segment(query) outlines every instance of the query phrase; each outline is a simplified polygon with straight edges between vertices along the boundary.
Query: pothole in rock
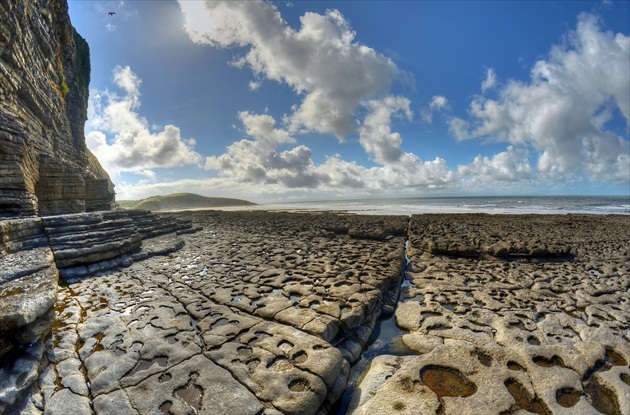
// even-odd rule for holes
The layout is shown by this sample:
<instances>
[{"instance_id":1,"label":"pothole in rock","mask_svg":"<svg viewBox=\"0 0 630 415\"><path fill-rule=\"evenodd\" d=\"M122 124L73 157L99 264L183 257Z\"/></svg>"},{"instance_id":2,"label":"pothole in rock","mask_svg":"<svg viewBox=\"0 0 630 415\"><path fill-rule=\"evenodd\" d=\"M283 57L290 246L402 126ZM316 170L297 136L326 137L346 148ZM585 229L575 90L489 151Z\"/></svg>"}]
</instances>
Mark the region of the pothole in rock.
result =
<instances>
[{"instance_id":1,"label":"pothole in rock","mask_svg":"<svg viewBox=\"0 0 630 415\"><path fill-rule=\"evenodd\" d=\"M179 388L174 391L174 396L178 398L192 408L195 414L199 413L202 405L203 392L204 392L203 388L195 384L197 376L196 372L190 375L188 384L184 387Z\"/></svg>"},{"instance_id":2,"label":"pothole in rock","mask_svg":"<svg viewBox=\"0 0 630 415\"><path fill-rule=\"evenodd\" d=\"M427 366L420 370L420 377L423 383L437 395L439 399L446 397L467 397L473 395L477 390L476 385L464 377L459 370L452 368L431 365Z\"/></svg>"},{"instance_id":3,"label":"pothole in rock","mask_svg":"<svg viewBox=\"0 0 630 415\"><path fill-rule=\"evenodd\" d=\"M508 361L507 364L508 369L516 371L526 371L525 368L516 362L512 361Z\"/></svg>"},{"instance_id":4,"label":"pothole in rock","mask_svg":"<svg viewBox=\"0 0 630 415\"><path fill-rule=\"evenodd\" d=\"M296 363L305 363L308 358L307 354L305 352L301 351L300 351L293 356L293 361Z\"/></svg>"},{"instance_id":5,"label":"pothole in rock","mask_svg":"<svg viewBox=\"0 0 630 415\"><path fill-rule=\"evenodd\" d=\"M477 351L477 357L480 363L487 367L491 367L492 365L493 360L491 356L481 351Z\"/></svg>"},{"instance_id":6,"label":"pothole in rock","mask_svg":"<svg viewBox=\"0 0 630 415\"><path fill-rule=\"evenodd\" d=\"M120 356L126 352L120 347L123 345L122 335L120 334L115 337L115 341L110 345L110 349L116 357Z\"/></svg>"},{"instance_id":7,"label":"pothole in rock","mask_svg":"<svg viewBox=\"0 0 630 415\"><path fill-rule=\"evenodd\" d=\"M246 366L249 372L253 372L260 363L260 359L256 358L247 361Z\"/></svg>"},{"instance_id":8,"label":"pothole in rock","mask_svg":"<svg viewBox=\"0 0 630 415\"><path fill-rule=\"evenodd\" d=\"M286 340L283 340L278 343L277 347L283 351L285 353L287 353L290 349L294 347L293 343L290 342Z\"/></svg>"},{"instance_id":9,"label":"pothole in rock","mask_svg":"<svg viewBox=\"0 0 630 415\"><path fill-rule=\"evenodd\" d=\"M568 388L563 389L559 389L556 393L556 400L561 407L569 408L575 406L579 401L581 396L582 396L581 392Z\"/></svg>"},{"instance_id":10,"label":"pothole in rock","mask_svg":"<svg viewBox=\"0 0 630 415\"><path fill-rule=\"evenodd\" d=\"M530 345L539 346L541 345L541 342L537 337L533 336L529 336L527 339L527 341Z\"/></svg>"},{"instance_id":11,"label":"pothole in rock","mask_svg":"<svg viewBox=\"0 0 630 415\"><path fill-rule=\"evenodd\" d=\"M293 365L283 356L278 356L272 360L267 364L267 368L275 372L279 372L289 370L293 368Z\"/></svg>"},{"instance_id":12,"label":"pothole in rock","mask_svg":"<svg viewBox=\"0 0 630 415\"><path fill-rule=\"evenodd\" d=\"M253 349L249 347L239 347L237 350L238 355L243 356L251 356L253 353Z\"/></svg>"},{"instance_id":13,"label":"pothole in rock","mask_svg":"<svg viewBox=\"0 0 630 415\"><path fill-rule=\"evenodd\" d=\"M551 413L540 399L536 396L532 398L522 385L513 379L509 379L504 382L504 384L516 402L519 407L527 411L540 415L551 415Z\"/></svg>"},{"instance_id":14,"label":"pothole in rock","mask_svg":"<svg viewBox=\"0 0 630 415\"><path fill-rule=\"evenodd\" d=\"M162 413L167 414L169 414L170 410L172 406L172 402L170 401L166 401L162 403L159 409L160 409Z\"/></svg>"},{"instance_id":15,"label":"pothole in rock","mask_svg":"<svg viewBox=\"0 0 630 415\"><path fill-rule=\"evenodd\" d=\"M619 354L614 351L614 350L607 348L606 351L605 358L606 362L614 366L626 366L627 364L626 360Z\"/></svg>"},{"instance_id":16,"label":"pothole in rock","mask_svg":"<svg viewBox=\"0 0 630 415\"><path fill-rule=\"evenodd\" d=\"M597 378L593 378L585 385L584 390L587 401L596 409L600 412L606 415L621 415L616 395L611 391L600 384Z\"/></svg>"},{"instance_id":17,"label":"pothole in rock","mask_svg":"<svg viewBox=\"0 0 630 415\"><path fill-rule=\"evenodd\" d=\"M305 379L299 378L291 381L288 386L290 391L297 392L304 392L309 390L310 389L309 382Z\"/></svg>"},{"instance_id":18,"label":"pothole in rock","mask_svg":"<svg viewBox=\"0 0 630 415\"><path fill-rule=\"evenodd\" d=\"M540 356L536 356L532 359L534 363L542 367L548 367L559 366L563 368L565 368L566 367L564 363L563 359L558 356L554 355L551 359L548 359L544 357Z\"/></svg>"},{"instance_id":19,"label":"pothole in rock","mask_svg":"<svg viewBox=\"0 0 630 415\"><path fill-rule=\"evenodd\" d=\"M161 367L165 367L168 361L168 357L164 356L159 356L152 359L140 359L136 364L126 376L131 376L141 371L148 370L155 362Z\"/></svg>"}]
</instances>

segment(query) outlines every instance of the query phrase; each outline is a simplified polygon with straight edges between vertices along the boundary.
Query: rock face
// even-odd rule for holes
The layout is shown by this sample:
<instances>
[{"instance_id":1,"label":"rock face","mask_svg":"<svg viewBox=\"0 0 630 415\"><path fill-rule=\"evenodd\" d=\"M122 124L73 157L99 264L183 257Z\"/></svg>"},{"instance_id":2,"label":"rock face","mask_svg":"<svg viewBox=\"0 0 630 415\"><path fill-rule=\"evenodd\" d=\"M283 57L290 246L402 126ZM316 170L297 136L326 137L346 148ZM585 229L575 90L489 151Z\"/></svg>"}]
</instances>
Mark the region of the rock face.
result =
<instances>
[{"instance_id":1,"label":"rock face","mask_svg":"<svg viewBox=\"0 0 630 415\"><path fill-rule=\"evenodd\" d=\"M345 388L351 362L357 359L385 305L383 293L400 284L408 217L364 217L327 214L299 214L256 212L198 212L179 215L180 219L191 219L204 230L178 235L186 243L179 251L133 263L130 267L109 271L95 278L82 279L60 288L56 309L57 318L51 339L46 344L44 367L30 399L8 412L57 413L70 407L81 413L126 414L164 413L245 414L328 414ZM160 237L143 240L143 251L156 244Z\"/></svg>"},{"instance_id":2,"label":"rock face","mask_svg":"<svg viewBox=\"0 0 630 415\"><path fill-rule=\"evenodd\" d=\"M630 302L630 239L625 216L552 216L428 215L404 217L209 211L178 214L183 228L178 233L169 218L144 212L102 212L5 221L2 250L9 271L0 275L9 282L32 279L27 288L46 300L19 318L5 318L16 330L2 337L12 361L0 360L0 411L10 415L75 412L89 414L204 413L228 415L337 414L336 402L366 358L361 352L373 334L392 331L379 316L392 311L403 335L396 339L377 338L368 348L369 355L378 343L391 341L387 354L375 358L349 403L348 414L609 414L628 415L630 386ZM36 276L58 270L70 281L59 288ZM108 269L110 250L134 261L129 267ZM23 295L18 289L1 289L0 296ZM52 323L51 313L56 317L50 337L39 334ZM99 275L93 278L77 278L91 269ZM10 343L18 335L28 344ZM145 236L140 247L132 235Z\"/></svg>"},{"instance_id":3,"label":"rock face","mask_svg":"<svg viewBox=\"0 0 630 415\"><path fill-rule=\"evenodd\" d=\"M39 218L30 218L8 221L0 221L0 411L2 413L30 388L31 384L37 380L39 363L44 351L44 339L50 335L55 316L53 307L57 297L58 275L52 252L49 247Z\"/></svg>"},{"instance_id":4,"label":"rock face","mask_svg":"<svg viewBox=\"0 0 630 415\"><path fill-rule=\"evenodd\" d=\"M0 217L92 211L110 209L115 205L113 186L107 174L86 147L83 128L87 115L87 100L90 75L89 49L87 43L73 28L68 17L66 0L12 0L0 2Z\"/></svg>"},{"instance_id":5,"label":"rock face","mask_svg":"<svg viewBox=\"0 0 630 415\"><path fill-rule=\"evenodd\" d=\"M412 217L408 253L411 263L401 301L395 315L398 325L409 332L401 338L409 350L408 356L381 356L375 361L351 402L348 414L396 414L437 413L446 415L528 413L545 414L630 414L630 296L630 240L627 216L469 215L422 215Z\"/></svg>"},{"instance_id":6,"label":"rock face","mask_svg":"<svg viewBox=\"0 0 630 415\"><path fill-rule=\"evenodd\" d=\"M38 379L45 340L49 339L55 316L54 305L57 300L58 282L60 276L67 281L81 279L157 255L162 255L174 252L183 246L183 241L175 233L193 231L190 221L155 215L147 211L105 211L99 212L16 219L0 221L0 413L11 412Z\"/></svg>"}]
</instances>

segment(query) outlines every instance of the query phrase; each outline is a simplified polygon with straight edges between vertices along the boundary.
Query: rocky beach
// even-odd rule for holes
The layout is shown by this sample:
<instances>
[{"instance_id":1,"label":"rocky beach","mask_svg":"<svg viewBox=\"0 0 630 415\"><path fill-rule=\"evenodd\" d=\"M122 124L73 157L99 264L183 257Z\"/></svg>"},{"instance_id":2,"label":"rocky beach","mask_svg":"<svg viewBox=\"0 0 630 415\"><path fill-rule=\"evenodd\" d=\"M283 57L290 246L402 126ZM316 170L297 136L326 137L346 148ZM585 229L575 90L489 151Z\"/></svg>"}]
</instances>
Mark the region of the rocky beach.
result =
<instances>
[{"instance_id":1,"label":"rocky beach","mask_svg":"<svg viewBox=\"0 0 630 415\"><path fill-rule=\"evenodd\" d=\"M204 210L161 213L119 207L111 178L86 144L84 127L88 112L90 53L88 44L71 25L66 0L0 0L0 414L56 415L111 414L305 415L470 414L589 414L630 415L630 215L451 214L359 215L341 211L232 211ZM614 212L628 212L626 199L613 202ZM596 201L596 209L611 207L609 202ZM170 202L162 208L181 208Z\"/></svg>"},{"instance_id":2,"label":"rocky beach","mask_svg":"<svg viewBox=\"0 0 630 415\"><path fill-rule=\"evenodd\" d=\"M69 275L59 288L54 308L55 320L51 335L24 351L25 362L41 348L42 358L38 374L27 393L4 408L7 413L154 414L479 414L629 414L630 402L630 294L628 216L578 215L451 215L365 216L334 213L241 212L201 211L174 215L199 231L143 239L144 251L167 240L181 249L137 260L132 265L85 278ZM381 354L362 365L361 354L385 317L393 313L401 335L396 355ZM24 381L18 360L10 372L3 366L3 398L13 383ZM13 294L2 291L3 302Z\"/></svg>"}]
</instances>

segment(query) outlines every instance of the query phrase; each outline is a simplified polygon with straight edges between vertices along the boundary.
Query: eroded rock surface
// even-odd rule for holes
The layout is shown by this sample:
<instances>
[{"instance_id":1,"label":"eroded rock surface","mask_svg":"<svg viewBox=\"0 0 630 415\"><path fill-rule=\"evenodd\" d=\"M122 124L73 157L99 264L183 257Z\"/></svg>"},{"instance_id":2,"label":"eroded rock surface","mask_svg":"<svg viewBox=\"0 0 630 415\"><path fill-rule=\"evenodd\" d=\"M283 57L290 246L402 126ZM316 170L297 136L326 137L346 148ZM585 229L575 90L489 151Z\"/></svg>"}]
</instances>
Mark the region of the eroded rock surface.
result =
<instances>
[{"instance_id":1,"label":"eroded rock surface","mask_svg":"<svg viewBox=\"0 0 630 415\"><path fill-rule=\"evenodd\" d=\"M56 300L58 284L58 275L52 252L44 235L41 220L36 218L0 221L0 414L15 403L28 389L38 376L38 366L44 350L44 339L49 336L55 316L53 308Z\"/></svg>"},{"instance_id":2,"label":"eroded rock surface","mask_svg":"<svg viewBox=\"0 0 630 415\"><path fill-rule=\"evenodd\" d=\"M629 345L630 300L628 218L624 216L542 216L430 215L398 217L252 212L196 212L177 215L188 223L180 235L167 234L144 240L142 250L133 254L145 260L60 287L55 308L56 320L51 337L27 349L18 367L32 367L40 355L45 356L39 370L10 373L0 399L15 393L10 385L19 379L37 379L27 396L7 407L6 413L68 413L68 409L85 414L325 414L338 412L337 399L344 393L352 364L357 361L380 316L395 309L396 322L406 332L400 341L409 349L405 356L378 356L352 396L347 413L358 414L628 414L630 390ZM410 261L401 287L407 230L410 242L407 251ZM175 240L185 243L172 253L162 248ZM156 220L156 229L170 227Z\"/></svg>"},{"instance_id":3,"label":"eroded rock surface","mask_svg":"<svg viewBox=\"0 0 630 415\"><path fill-rule=\"evenodd\" d=\"M350 363L358 357L376 319L385 305L382 293L400 284L404 258L405 233L408 217L360 217L330 214L212 213L185 214L204 229L198 233L180 235L186 245L170 255L152 257L125 268L61 287L56 307L57 321L46 351L46 365L36 390L20 410L61 412L71 404L81 413L103 413L304 414L327 413L345 389Z\"/></svg>"},{"instance_id":4,"label":"eroded rock surface","mask_svg":"<svg viewBox=\"0 0 630 415\"><path fill-rule=\"evenodd\" d=\"M0 413L14 411L13 407L20 407L21 401L40 374L40 360L43 355L45 339L49 338L55 317L54 305L57 299L59 276L68 281L82 279L156 255L165 255L175 252L183 246L184 242L176 233L194 231L189 220L184 220L164 215L155 215L147 211L106 211L100 212L6 220L0 222ZM76 386L80 375L75 373L69 382L83 391L86 386ZM67 398L58 397L54 401L67 402Z\"/></svg>"},{"instance_id":5,"label":"eroded rock surface","mask_svg":"<svg viewBox=\"0 0 630 415\"><path fill-rule=\"evenodd\" d=\"M464 414L600 414L630 414L630 336L630 219L626 216L591 216L423 215L412 217L409 252L411 264L396 317L398 325L409 332L402 339L410 350L408 357L383 356L376 361L355 394L348 412L354 414L408 414L415 413Z\"/></svg>"}]
</instances>

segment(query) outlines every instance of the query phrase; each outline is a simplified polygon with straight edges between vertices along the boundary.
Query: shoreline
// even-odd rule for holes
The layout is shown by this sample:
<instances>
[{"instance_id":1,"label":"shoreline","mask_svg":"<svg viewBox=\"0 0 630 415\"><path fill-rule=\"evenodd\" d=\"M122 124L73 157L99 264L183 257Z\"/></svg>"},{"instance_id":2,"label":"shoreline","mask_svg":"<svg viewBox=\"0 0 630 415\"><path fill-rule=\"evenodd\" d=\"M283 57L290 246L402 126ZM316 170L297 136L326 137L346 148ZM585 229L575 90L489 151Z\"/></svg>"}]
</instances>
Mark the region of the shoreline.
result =
<instances>
[{"instance_id":1,"label":"shoreline","mask_svg":"<svg viewBox=\"0 0 630 415\"><path fill-rule=\"evenodd\" d=\"M210 209L226 211L267 211L280 212L284 211L305 212L327 212L334 211L367 215L402 215L409 216L416 214L451 213L524 214L593 214L604 215L611 214L630 215L630 199L623 196L607 197L505 197L427 198L386 199L328 201L272 203L250 206L214 207Z\"/></svg>"},{"instance_id":2,"label":"shoreline","mask_svg":"<svg viewBox=\"0 0 630 415\"><path fill-rule=\"evenodd\" d=\"M206 211L239 212L300 213L330 213L375 216L399 216L410 217L414 215L448 214L457 215L477 214L496 215L530 215L561 216L574 215L597 216L622 216L626 217L630 216L630 212L603 212L599 213L588 211L556 211L524 210L520 211L510 210L478 210L461 208L439 209L428 208L422 211L416 208L412 209L404 210L369 208L359 209L341 209L337 207L324 210L321 206L309 208L297 209L292 206L286 206L278 207L275 205L257 205L255 206L244 206L199 208L172 210L161 210L152 212L163 214L171 214L198 213Z\"/></svg>"}]
</instances>

